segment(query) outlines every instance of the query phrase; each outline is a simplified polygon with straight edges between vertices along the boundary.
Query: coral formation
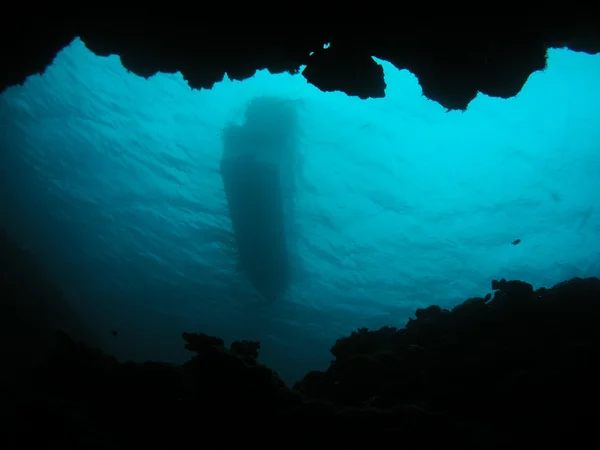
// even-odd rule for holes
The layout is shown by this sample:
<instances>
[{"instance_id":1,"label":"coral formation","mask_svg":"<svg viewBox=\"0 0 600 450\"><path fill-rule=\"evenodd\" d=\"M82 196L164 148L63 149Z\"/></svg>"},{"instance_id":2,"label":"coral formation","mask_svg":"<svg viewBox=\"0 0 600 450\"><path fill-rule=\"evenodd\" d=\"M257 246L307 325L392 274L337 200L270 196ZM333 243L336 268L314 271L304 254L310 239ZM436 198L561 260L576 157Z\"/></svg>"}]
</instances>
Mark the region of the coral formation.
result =
<instances>
[{"instance_id":1,"label":"coral formation","mask_svg":"<svg viewBox=\"0 0 600 450\"><path fill-rule=\"evenodd\" d=\"M236 341L227 348L222 339L201 333L182 333L186 348L194 354L185 364L119 362L115 358L74 339L62 331L57 332L55 351L44 361L6 389L2 423L6 427L7 449L39 444L52 448L188 448L195 447L226 448L252 444L267 448L301 448L317 445L354 449L394 444L406 448L505 448L530 446L558 448L597 443L593 406L598 400L595 365L600 353L600 280L575 278L548 289L535 290L530 284L515 280L492 280L493 295L471 298L449 311L434 305L417 311L403 328L360 329L336 341L331 350L334 360L326 371L312 371L290 389L274 371L259 362L259 342ZM2 237L2 292L11 294L11 287L9 239Z\"/></svg>"}]
</instances>

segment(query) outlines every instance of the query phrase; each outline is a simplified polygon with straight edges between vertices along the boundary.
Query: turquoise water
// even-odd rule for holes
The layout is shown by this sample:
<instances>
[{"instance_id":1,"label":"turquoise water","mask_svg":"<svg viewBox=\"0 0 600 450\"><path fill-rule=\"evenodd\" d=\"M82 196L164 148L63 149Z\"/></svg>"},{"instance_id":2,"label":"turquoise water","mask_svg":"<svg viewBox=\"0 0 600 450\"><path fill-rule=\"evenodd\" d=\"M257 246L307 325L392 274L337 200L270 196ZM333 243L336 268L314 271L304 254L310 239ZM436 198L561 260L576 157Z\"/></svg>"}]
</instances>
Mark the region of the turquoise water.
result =
<instances>
[{"instance_id":1,"label":"turquoise water","mask_svg":"<svg viewBox=\"0 0 600 450\"><path fill-rule=\"evenodd\" d=\"M43 75L30 77L23 86L10 88L0 98L0 223L40 259L75 304L77 311L99 345L120 358L180 361L188 356L179 333L197 330L231 339L259 339L262 343L261 360L278 370L287 380L299 379L307 370L324 368L331 358L327 351L336 339L358 327L402 326L416 308L435 303L449 308L468 297L489 293L491 278L520 278L540 288L574 276L600 275L600 214L597 197L600 181L600 57L554 49L549 50L547 71L534 73L518 96L507 100L478 96L465 112L450 112L422 96L417 78L382 61L388 87L385 99L361 100L338 93L322 93L298 76L260 72L244 82L222 81L209 91L192 91L180 74L158 74L146 80L124 70L118 56L97 57L77 39L62 51ZM229 123L241 123L248 101L267 94L299 101L300 132L297 145L302 163L296 177L297 250L303 267L284 301L265 305L236 267L235 247L219 167L222 149L221 130Z\"/></svg>"}]
</instances>

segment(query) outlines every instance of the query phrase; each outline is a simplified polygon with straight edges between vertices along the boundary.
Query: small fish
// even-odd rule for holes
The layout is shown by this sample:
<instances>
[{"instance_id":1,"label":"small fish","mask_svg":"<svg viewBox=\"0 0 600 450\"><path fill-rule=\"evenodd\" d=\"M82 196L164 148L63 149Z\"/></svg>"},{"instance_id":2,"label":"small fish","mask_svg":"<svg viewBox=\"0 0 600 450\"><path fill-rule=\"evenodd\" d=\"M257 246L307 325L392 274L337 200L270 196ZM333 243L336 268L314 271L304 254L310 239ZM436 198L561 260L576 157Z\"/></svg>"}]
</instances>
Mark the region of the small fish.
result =
<instances>
[{"instance_id":1,"label":"small fish","mask_svg":"<svg viewBox=\"0 0 600 450\"><path fill-rule=\"evenodd\" d=\"M521 239L517 239L511 242L511 243L514 247L514 245L518 245L521 241Z\"/></svg>"},{"instance_id":2,"label":"small fish","mask_svg":"<svg viewBox=\"0 0 600 450\"><path fill-rule=\"evenodd\" d=\"M114 330L112 330L111 333L111 335L116 337L117 335L118 337L118 331Z\"/></svg>"}]
</instances>

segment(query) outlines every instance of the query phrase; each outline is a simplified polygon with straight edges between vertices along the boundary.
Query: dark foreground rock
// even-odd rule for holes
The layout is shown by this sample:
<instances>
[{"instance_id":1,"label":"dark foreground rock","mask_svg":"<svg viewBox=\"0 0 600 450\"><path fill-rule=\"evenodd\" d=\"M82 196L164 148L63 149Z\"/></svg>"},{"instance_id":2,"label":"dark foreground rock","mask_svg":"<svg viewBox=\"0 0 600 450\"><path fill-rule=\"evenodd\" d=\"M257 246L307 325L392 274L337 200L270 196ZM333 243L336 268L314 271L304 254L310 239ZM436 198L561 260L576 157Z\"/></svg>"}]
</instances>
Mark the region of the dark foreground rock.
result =
<instances>
[{"instance_id":1,"label":"dark foreground rock","mask_svg":"<svg viewBox=\"0 0 600 450\"><path fill-rule=\"evenodd\" d=\"M184 345L195 355L183 365L122 362L61 332L55 333L53 350L43 363L25 365L21 371L10 370L23 359L2 353L3 371L18 374L18 380L2 378L0 421L2 449L29 447L71 449L197 448L228 449L247 445L273 449L325 447L349 449L380 448L432 449L437 448L485 449L516 448L570 448L598 446L595 411L600 396L597 385L600 350L600 280L575 278L548 289L534 290L531 285L520 281L493 280L494 295L469 299L449 311L434 305L417 311L404 328L361 329L337 341L331 350L335 359L325 372L312 371L291 389L277 374L259 362L259 342L239 341L226 348L222 339L199 333L183 333ZM28 292L8 270L15 264L3 264L2 293ZM16 251L4 241L3 256ZM18 348L18 339L10 340Z\"/></svg>"},{"instance_id":2,"label":"dark foreground rock","mask_svg":"<svg viewBox=\"0 0 600 450\"><path fill-rule=\"evenodd\" d=\"M61 333L57 332L57 349L51 357L21 380L21 390L14 390L2 424L7 427L8 448L20 448L32 445L56 448L88 448L189 447L228 448L245 444L271 448L303 448L317 445L351 449L369 447L438 448L445 445L463 448L504 448L525 445L565 448L598 440L595 435L595 406L598 400L596 363L599 355L600 279L574 279L549 289L535 290L523 281L494 281L495 296L469 299L450 311L434 306L419 310L403 329L385 327L374 332L363 329L337 341L331 351L336 358L326 372L311 372L291 390L271 369L257 362L259 343L247 341L235 342L227 349L221 339L198 333L183 333L186 347L196 355L181 366L153 362L124 364Z\"/></svg>"}]
</instances>

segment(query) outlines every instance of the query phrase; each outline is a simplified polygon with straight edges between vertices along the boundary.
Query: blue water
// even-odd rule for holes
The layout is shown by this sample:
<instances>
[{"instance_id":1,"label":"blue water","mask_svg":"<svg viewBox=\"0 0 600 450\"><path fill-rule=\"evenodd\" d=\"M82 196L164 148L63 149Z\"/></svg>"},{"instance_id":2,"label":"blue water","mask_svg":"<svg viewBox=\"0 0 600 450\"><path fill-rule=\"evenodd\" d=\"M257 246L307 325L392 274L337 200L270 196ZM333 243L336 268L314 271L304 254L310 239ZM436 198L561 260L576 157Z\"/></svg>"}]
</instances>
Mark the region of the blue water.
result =
<instances>
[{"instance_id":1,"label":"blue water","mask_svg":"<svg viewBox=\"0 0 600 450\"><path fill-rule=\"evenodd\" d=\"M489 293L491 278L518 278L544 287L574 276L600 275L600 180L600 57L549 49L548 70L532 74L519 96L506 100L479 95L465 112L450 112L422 96L417 78L382 61L388 86L386 99L364 100L318 91L299 76L261 72L243 82L222 81L209 91L192 91L180 74L158 74L147 80L125 71L118 56L97 57L77 39L62 51L43 75L30 77L22 87L12 87L0 97L0 223L41 260L75 305L77 312L99 345L120 358L180 361L188 357L179 333L197 330L231 339L259 339L262 343L261 360L278 370L289 381L300 378L307 370L325 368L331 357L328 351L335 339L361 326L403 325L416 308L436 303L449 308L467 297ZM273 305L262 302L236 267L235 249L219 168L222 146L220 132L228 122L241 123L248 101L263 94L301 100L299 150L303 164L297 176L296 211L299 228L298 249L303 269L285 300Z\"/></svg>"}]
</instances>

